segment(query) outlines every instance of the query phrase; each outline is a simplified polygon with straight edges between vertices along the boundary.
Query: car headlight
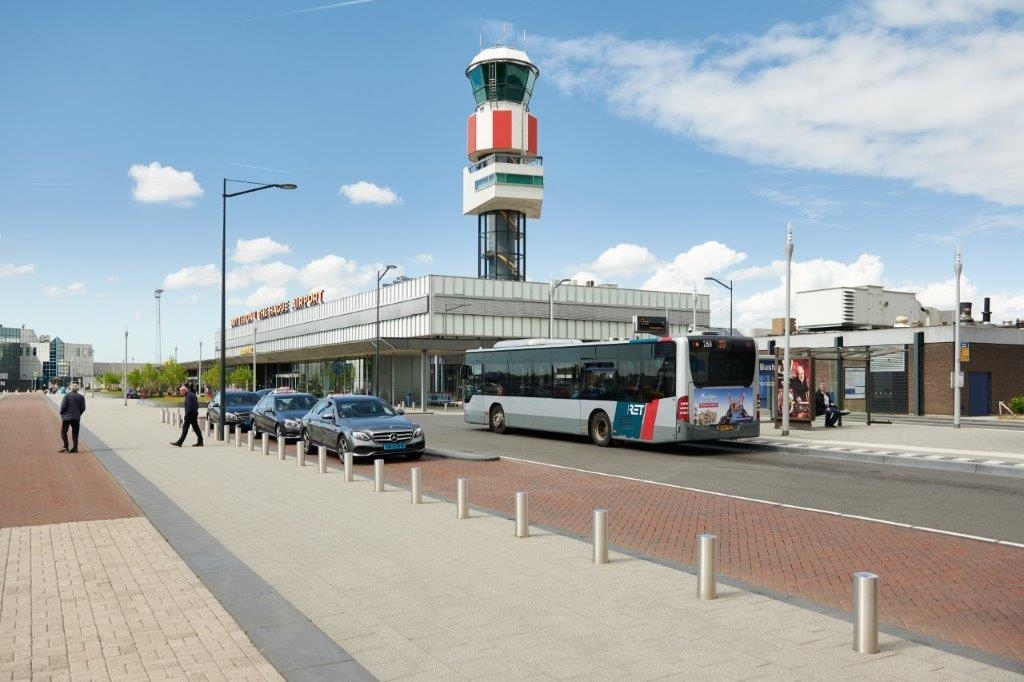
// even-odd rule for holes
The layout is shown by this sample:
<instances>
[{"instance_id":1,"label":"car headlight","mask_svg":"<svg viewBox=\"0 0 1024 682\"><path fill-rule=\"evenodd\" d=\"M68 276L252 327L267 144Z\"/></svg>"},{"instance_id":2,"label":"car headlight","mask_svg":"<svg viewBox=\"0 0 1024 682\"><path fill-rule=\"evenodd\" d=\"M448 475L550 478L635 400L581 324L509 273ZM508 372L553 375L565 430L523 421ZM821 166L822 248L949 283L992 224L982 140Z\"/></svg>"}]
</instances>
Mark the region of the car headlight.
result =
<instances>
[{"instance_id":1,"label":"car headlight","mask_svg":"<svg viewBox=\"0 0 1024 682\"><path fill-rule=\"evenodd\" d=\"M300 422L297 420L289 419L285 419L283 424L287 427L292 428L296 428L300 426Z\"/></svg>"},{"instance_id":2,"label":"car headlight","mask_svg":"<svg viewBox=\"0 0 1024 682\"><path fill-rule=\"evenodd\" d=\"M413 432L413 437L418 437L423 435L423 431L422 427L417 426Z\"/></svg>"},{"instance_id":3,"label":"car headlight","mask_svg":"<svg viewBox=\"0 0 1024 682\"><path fill-rule=\"evenodd\" d=\"M352 437L357 440L368 441L372 441L371 437L367 433L359 431L352 432Z\"/></svg>"},{"instance_id":4,"label":"car headlight","mask_svg":"<svg viewBox=\"0 0 1024 682\"><path fill-rule=\"evenodd\" d=\"M232 413L225 413L225 420L228 421L237 421L238 417L236 414Z\"/></svg>"}]
</instances>

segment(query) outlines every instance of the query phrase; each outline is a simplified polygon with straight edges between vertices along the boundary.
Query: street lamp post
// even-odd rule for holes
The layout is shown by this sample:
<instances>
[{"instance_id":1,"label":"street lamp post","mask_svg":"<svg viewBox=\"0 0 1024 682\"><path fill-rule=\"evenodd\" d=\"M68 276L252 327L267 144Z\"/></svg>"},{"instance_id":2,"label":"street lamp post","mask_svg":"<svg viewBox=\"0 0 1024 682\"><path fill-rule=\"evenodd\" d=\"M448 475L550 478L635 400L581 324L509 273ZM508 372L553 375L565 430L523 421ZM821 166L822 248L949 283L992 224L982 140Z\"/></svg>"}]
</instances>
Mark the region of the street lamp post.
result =
<instances>
[{"instance_id":1,"label":"street lamp post","mask_svg":"<svg viewBox=\"0 0 1024 682\"><path fill-rule=\"evenodd\" d=\"M548 338L553 340L554 336L553 323L554 319L553 310L553 303L554 293L557 288L563 284L571 282L573 280L565 278L555 282L553 279L549 280L549 321Z\"/></svg>"},{"instance_id":2,"label":"street lamp post","mask_svg":"<svg viewBox=\"0 0 1024 682\"><path fill-rule=\"evenodd\" d=\"M257 368L256 345L257 324L254 321L253 326L253 342L252 351L253 359L252 363L253 373L253 391L257 391L257 385L256 374Z\"/></svg>"},{"instance_id":3,"label":"street lamp post","mask_svg":"<svg viewBox=\"0 0 1024 682\"><path fill-rule=\"evenodd\" d=\"M127 406L127 381L128 343L128 328L126 327L124 335L125 340L123 370L123 378L122 382L123 392L124 406Z\"/></svg>"},{"instance_id":4,"label":"street lamp post","mask_svg":"<svg viewBox=\"0 0 1024 682\"><path fill-rule=\"evenodd\" d=\"M954 359L953 388L953 428L960 428L961 423L961 361L960 338L960 322L961 316L960 307L961 303L960 286L962 267L960 248L957 246L955 258L954 269L956 280L956 300L954 334Z\"/></svg>"},{"instance_id":5,"label":"street lamp post","mask_svg":"<svg viewBox=\"0 0 1024 682\"><path fill-rule=\"evenodd\" d=\"M224 178L222 182L222 248L221 271L221 313L220 336L220 363L219 370L220 388L222 395L226 384L226 215L227 199L230 198L271 188L276 188L288 190L296 189L297 185L290 183L270 183L266 184L240 180L231 180ZM231 193L227 193L227 185L228 181L238 183L256 185L248 189ZM225 434L225 410L219 410L218 430L218 440L224 440Z\"/></svg>"},{"instance_id":6,"label":"street lamp post","mask_svg":"<svg viewBox=\"0 0 1024 682\"><path fill-rule=\"evenodd\" d=\"M733 282L730 278L728 285L714 277L706 276L704 280L715 282L727 289L728 289L730 298L729 315L729 335L732 336L734 332L733 329Z\"/></svg>"},{"instance_id":7,"label":"street lamp post","mask_svg":"<svg viewBox=\"0 0 1024 682\"><path fill-rule=\"evenodd\" d=\"M383 277L392 269L396 269L396 265L386 265L384 269L377 271L376 296L375 353L373 369L373 394L379 398L379 361L380 355L379 351L380 337L380 284ZM394 396L392 396L392 402L394 402Z\"/></svg>"},{"instance_id":8,"label":"street lamp post","mask_svg":"<svg viewBox=\"0 0 1024 682\"><path fill-rule=\"evenodd\" d=\"M783 393L782 422L781 435L789 436L789 414L790 408L789 385L790 352L791 332L791 269L793 249L793 242L792 223L787 222L787 233L785 249L786 259L785 292L784 349L783 372L781 389Z\"/></svg>"},{"instance_id":9,"label":"street lamp post","mask_svg":"<svg viewBox=\"0 0 1024 682\"><path fill-rule=\"evenodd\" d=\"M158 365L162 364L161 335L161 307L160 303L162 294L165 291L159 287L154 290L154 296L156 300L156 355L156 364Z\"/></svg>"},{"instance_id":10,"label":"street lamp post","mask_svg":"<svg viewBox=\"0 0 1024 682\"><path fill-rule=\"evenodd\" d=\"M202 395L202 349L203 343L201 339L199 345L199 358L197 374L198 395Z\"/></svg>"}]
</instances>

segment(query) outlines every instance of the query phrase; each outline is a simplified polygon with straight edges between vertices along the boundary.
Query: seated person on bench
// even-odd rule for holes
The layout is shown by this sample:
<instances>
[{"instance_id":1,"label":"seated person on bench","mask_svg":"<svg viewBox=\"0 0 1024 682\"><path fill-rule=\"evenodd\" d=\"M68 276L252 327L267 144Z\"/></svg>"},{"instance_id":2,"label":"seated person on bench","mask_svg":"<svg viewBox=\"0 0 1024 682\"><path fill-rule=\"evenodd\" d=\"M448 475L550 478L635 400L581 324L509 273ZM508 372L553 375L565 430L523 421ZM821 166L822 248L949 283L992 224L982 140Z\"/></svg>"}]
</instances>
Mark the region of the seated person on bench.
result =
<instances>
[{"instance_id":1,"label":"seated person on bench","mask_svg":"<svg viewBox=\"0 0 1024 682\"><path fill-rule=\"evenodd\" d=\"M841 414L833 393L827 391L826 383L822 382L819 387L814 396L815 404L815 414L819 416L824 415L825 419L825 427L830 428L835 427L840 418Z\"/></svg>"}]
</instances>

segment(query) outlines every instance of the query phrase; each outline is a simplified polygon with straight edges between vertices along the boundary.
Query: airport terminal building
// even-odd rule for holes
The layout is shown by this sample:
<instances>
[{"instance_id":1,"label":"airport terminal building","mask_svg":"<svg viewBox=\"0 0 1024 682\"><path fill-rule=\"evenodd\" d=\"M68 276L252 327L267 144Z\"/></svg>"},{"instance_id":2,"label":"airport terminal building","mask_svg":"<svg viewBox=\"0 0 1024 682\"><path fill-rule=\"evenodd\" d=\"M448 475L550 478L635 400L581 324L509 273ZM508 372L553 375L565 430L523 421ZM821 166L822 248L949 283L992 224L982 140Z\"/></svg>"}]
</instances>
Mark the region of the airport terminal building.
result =
<instances>
[{"instance_id":1,"label":"airport terminal building","mask_svg":"<svg viewBox=\"0 0 1024 682\"><path fill-rule=\"evenodd\" d=\"M710 325L709 295L619 288L590 282L556 284L440 275L429 275L413 278L398 277L378 290L372 290L333 300L325 300L322 290L244 314L228 321L225 349L229 367L255 363L258 387L288 386L317 393L336 392L373 392L373 364L379 353L378 379L380 396L397 403L410 394L420 406L442 393L458 401L459 366L467 349L492 346L497 340L521 338L633 339L636 317L667 318L667 334L684 334L692 328Z\"/></svg>"}]
</instances>

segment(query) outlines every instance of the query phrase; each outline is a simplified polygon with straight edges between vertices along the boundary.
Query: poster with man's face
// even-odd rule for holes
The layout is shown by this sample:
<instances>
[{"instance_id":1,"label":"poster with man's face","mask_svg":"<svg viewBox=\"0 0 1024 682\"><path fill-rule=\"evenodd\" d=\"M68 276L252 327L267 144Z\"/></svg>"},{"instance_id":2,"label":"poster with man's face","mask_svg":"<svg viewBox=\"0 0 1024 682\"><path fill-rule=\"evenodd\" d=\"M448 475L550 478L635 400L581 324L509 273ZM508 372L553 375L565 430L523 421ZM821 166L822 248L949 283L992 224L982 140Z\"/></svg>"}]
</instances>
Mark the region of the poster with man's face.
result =
<instances>
[{"instance_id":1,"label":"poster with man's face","mask_svg":"<svg viewBox=\"0 0 1024 682\"><path fill-rule=\"evenodd\" d=\"M814 416L811 365L809 357L791 357L790 364L788 371L784 371L781 357L777 360L776 369L776 413L781 420L786 391L789 396L789 417L791 421L812 421Z\"/></svg>"}]
</instances>

